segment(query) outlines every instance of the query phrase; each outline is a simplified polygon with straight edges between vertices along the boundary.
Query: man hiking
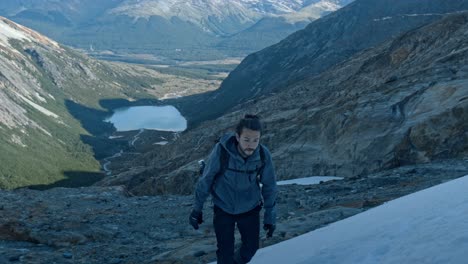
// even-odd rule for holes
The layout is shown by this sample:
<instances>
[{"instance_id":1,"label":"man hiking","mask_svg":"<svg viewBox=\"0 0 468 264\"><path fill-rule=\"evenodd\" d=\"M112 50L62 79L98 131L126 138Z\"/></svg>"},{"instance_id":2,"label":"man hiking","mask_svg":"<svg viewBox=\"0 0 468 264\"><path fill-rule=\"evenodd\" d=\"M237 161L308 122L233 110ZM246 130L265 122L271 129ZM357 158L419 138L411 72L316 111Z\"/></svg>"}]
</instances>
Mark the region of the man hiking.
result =
<instances>
[{"instance_id":1,"label":"man hiking","mask_svg":"<svg viewBox=\"0 0 468 264\"><path fill-rule=\"evenodd\" d=\"M276 215L276 205L275 201L277 190L275 175L271 155L267 148L259 143L262 130L260 119L254 115L247 115L238 123L235 133L229 133L222 137L213 149L208 159L202 175L198 182L195 193L195 204L189 218L190 223L196 230L203 221L202 213L203 205L210 193L213 197L214 209L213 223L217 241L217 264L239 264L248 263L259 248L260 224L260 211L263 205L265 210L264 215L263 227L267 232L267 237L271 237L275 229ZM241 236L242 245L238 251L234 252L234 235L236 223Z\"/></svg>"}]
</instances>

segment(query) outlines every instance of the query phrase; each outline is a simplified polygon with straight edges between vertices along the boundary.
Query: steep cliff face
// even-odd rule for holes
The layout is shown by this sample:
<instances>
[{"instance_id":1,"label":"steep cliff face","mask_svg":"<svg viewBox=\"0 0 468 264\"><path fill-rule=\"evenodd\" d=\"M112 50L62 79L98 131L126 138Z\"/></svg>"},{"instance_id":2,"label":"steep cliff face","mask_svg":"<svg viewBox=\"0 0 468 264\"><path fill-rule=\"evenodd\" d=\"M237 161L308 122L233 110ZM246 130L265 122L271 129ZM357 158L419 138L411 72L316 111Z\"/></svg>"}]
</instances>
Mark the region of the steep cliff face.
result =
<instances>
[{"instance_id":1,"label":"steep cliff face","mask_svg":"<svg viewBox=\"0 0 468 264\"><path fill-rule=\"evenodd\" d=\"M272 151L278 177L284 179L315 175L355 176L408 164L429 162L437 159L452 158L466 158L468 154L468 60L468 12L452 15L435 23L406 33L377 47L359 53L322 74L305 77L292 85L286 86L275 94L245 103L235 108L232 113L206 123L184 134L175 142L159 147L133 164L146 166L107 179L108 183L125 183L135 192L145 194L167 192L190 193L196 180L196 160L208 154L214 140L226 130L233 127L237 121L244 113L253 112L263 117L266 129L261 141Z\"/></svg>"},{"instance_id":2,"label":"steep cliff face","mask_svg":"<svg viewBox=\"0 0 468 264\"><path fill-rule=\"evenodd\" d=\"M353 54L376 45L406 31L440 19L444 14L468 10L468 3L464 1L425 0L421 1L415 0L381 1L359 0L329 15L311 23L304 30L296 32L277 44L250 55L226 78L221 87L206 104L201 104L194 118L215 117L241 102L269 93L286 89L296 82L313 75L316 75L343 61ZM205 111L207 105L211 106L217 113Z\"/></svg>"},{"instance_id":3,"label":"steep cliff face","mask_svg":"<svg viewBox=\"0 0 468 264\"><path fill-rule=\"evenodd\" d=\"M160 82L149 73L132 74L128 71L120 70L120 66L113 66L93 60L14 22L0 17L0 164L0 188L9 188L27 185L51 183L61 179L65 179L74 173L87 172L95 176L94 172L99 172L99 163L93 158L93 152L89 146L83 143L81 136L90 136L89 131L74 116L74 110L94 109L96 113L107 113L99 106L99 100L107 98L136 98L148 94L140 87L131 87L132 82L145 78L149 84ZM82 183L92 180L84 177Z\"/></svg>"},{"instance_id":4,"label":"steep cliff face","mask_svg":"<svg viewBox=\"0 0 468 264\"><path fill-rule=\"evenodd\" d=\"M291 90L267 101L265 115L271 112L282 113L274 110L277 107L285 107L284 102L289 102L289 118L272 122L272 132L282 139L271 142L276 145L283 140L291 142L283 151L277 152L279 160L283 160L284 164L292 164L299 169L279 168L283 175L293 175L293 171L300 173L354 175L405 164L427 162L439 158L466 157L468 140L467 110L468 80L466 63L468 59L466 30L468 26L467 12L444 20L416 31L411 31L377 48L364 52L316 78L299 82L293 86ZM296 131L284 128L291 123L299 124ZM297 158L293 154L305 152ZM306 170L301 172L304 163Z\"/></svg>"}]
</instances>

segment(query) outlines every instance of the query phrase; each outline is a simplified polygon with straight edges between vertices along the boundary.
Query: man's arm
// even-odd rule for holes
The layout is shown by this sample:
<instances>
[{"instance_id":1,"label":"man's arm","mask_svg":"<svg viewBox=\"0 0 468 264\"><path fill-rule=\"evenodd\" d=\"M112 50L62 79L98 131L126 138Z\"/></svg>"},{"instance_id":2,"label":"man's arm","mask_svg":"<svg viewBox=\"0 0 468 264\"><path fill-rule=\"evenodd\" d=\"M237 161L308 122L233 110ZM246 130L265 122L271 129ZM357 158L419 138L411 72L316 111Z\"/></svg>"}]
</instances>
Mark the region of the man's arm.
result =
<instances>
[{"instance_id":1,"label":"man's arm","mask_svg":"<svg viewBox=\"0 0 468 264\"><path fill-rule=\"evenodd\" d=\"M268 224L273 225L276 223L276 198L277 192L276 177L271 156L270 152L265 148L265 166L263 172L261 176L262 190L262 194L264 202L264 207L265 211L264 216L264 224Z\"/></svg>"},{"instance_id":2,"label":"man's arm","mask_svg":"<svg viewBox=\"0 0 468 264\"><path fill-rule=\"evenodd\" d=\"M210 154L205 166L204 171L202 176L199 180L195 192L195 199L194 210L198 212L202 212L204 203L209 195L210 194L215 175L219 172L220 168L220 155L222 146L218 143L217 143Z\"/></svg>"}]
</instances>

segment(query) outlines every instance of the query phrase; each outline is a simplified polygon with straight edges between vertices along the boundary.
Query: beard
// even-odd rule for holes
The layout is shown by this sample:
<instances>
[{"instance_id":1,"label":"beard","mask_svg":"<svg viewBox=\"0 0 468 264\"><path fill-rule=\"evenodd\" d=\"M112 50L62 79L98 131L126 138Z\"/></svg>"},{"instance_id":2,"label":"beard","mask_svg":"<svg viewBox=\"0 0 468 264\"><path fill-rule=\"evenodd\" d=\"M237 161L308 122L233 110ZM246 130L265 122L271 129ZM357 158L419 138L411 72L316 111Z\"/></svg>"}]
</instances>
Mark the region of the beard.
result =
<instances>
[{"instance_id":1,"label":"beard","mask_svg":"<svg viewBox=\"0 0 468 264\"><path fill-rule=\"evenodd\" d=\"M239 145L238 144L238 149L241 155L241 156L248 157L250 156L254 153L255 149L251 149L251 148L244 149Z\"/></svg>"}]
</instances>

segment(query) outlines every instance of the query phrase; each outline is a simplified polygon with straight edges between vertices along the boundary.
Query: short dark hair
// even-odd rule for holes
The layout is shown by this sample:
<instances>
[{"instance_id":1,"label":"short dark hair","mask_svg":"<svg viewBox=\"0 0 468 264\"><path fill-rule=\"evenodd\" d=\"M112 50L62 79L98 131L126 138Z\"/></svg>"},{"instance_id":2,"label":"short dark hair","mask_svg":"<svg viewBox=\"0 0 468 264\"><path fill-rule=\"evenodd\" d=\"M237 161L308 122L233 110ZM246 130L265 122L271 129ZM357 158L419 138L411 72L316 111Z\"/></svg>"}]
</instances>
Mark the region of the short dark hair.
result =
<instances>
[{"instance_id":1,"label":"short dark hair","mask_svg":"<svg viewBox=\"0 0 468 264\"><path fill-rule=\"evenodd\" d=\"M260 117L256 115L250 114L246 114L243 119L241 119L236 127L236 132L239 136L242 132L243 128L245 128L256 131L262 132L262 125L260 121Z\"/></svg>"}]
</instances>

